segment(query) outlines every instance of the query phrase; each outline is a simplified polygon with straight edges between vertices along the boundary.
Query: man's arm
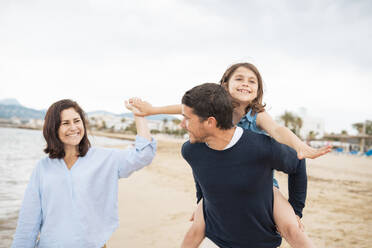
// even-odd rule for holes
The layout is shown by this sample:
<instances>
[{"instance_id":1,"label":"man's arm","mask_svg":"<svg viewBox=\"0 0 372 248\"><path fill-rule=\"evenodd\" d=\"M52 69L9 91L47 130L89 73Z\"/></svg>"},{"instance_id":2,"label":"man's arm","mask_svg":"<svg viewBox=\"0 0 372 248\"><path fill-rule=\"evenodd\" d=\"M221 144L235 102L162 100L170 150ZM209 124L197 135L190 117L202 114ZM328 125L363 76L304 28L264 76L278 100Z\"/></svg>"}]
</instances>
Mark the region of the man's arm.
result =
<instances>
[{"instance_id":1,"label":"man's arm","mask_svg":"<svg viewBox=\"0 0 372 248\"><path fill-rule=\"evenodd\" d=\"M200 201L203 197L202 191L200 186L198 182L195 177L194 175L195 184L196 188L196 191L197 203L201 202Z\"/></svg>"},{"instance_id":2,"label":"man's arm","mask_svg":"<svg viewBox=\"0 0 372 248\"><path fill-rule=\"evenodd\" d=\"M305 206L306 197L307 193L307 182L306 163L305 159L301 160L298 160L298 164L297 166L296 173L294 174L289 174L288 177L288 189L289 197L288 201L292 206L297 216L298 215L301 219L302 215L302 211Z\"/></svg>"},{"instance_id":3,"label":"man's arm","mask_svg":"<svg viewBox=\"0 0 372 248\"><path fill-rule=\"evenodd\" d=\"M273 139L269 137L271 144L271 148L272 159L271 164L272 168L277 170L282 171L288 174L288 183L289 201L293 208L296 214L300 217L302 217L302 211L305 205L307 189L307 180L306 167L305 160L298 160L296 151L288 146L281 144L277 142Z\"/></svg>"}]
</instances>

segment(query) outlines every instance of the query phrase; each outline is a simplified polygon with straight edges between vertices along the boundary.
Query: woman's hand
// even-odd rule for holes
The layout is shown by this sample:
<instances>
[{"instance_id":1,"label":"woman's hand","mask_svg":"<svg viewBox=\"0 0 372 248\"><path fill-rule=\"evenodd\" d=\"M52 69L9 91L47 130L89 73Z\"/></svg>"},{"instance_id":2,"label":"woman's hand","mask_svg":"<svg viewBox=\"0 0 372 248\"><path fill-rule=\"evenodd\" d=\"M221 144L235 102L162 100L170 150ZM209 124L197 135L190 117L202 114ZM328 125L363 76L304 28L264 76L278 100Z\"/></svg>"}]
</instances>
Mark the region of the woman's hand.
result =
<instances>
[{"instance_id":1,"label":"woman's hand","mask_svg":"<svg viewBox=\"0 0 372 248\"><path fill-rule=\"evenodd\" d=\"M135 115L140 116L145 116L152 115L154 111L154 107L149 103L140 99L140 98L135 97L129 99L129 103L134 109L134 111L131 110Z\"/></svg>"},{"instance_id":2,"label":"woman's hand","mask_svg":"<svg viewBox=\"0 0 372 248\"><path fill-rule=\"evenodd\" d=\"M141 112L135 107L127 101L125 101L125 104L126 108L133 112L134 116L134 119L136 126L137 133L138 135L143 137L150 141L152 140L150 132L147 121L141 114L137 114Z\"/></svg>"},{"instance_id":3,"label":"woman's hand","mask_svg":"<svg viewBox=\"0 0 372 248\"><path fill-rule=\"evenodd\" d=\"M136 116L144 116L142 115L141 115L141 111L139 111L136 107L131 104L130 103L129 101L125 101L125 105L128 110L129 110Z\"/></svg>"}]
</instances>

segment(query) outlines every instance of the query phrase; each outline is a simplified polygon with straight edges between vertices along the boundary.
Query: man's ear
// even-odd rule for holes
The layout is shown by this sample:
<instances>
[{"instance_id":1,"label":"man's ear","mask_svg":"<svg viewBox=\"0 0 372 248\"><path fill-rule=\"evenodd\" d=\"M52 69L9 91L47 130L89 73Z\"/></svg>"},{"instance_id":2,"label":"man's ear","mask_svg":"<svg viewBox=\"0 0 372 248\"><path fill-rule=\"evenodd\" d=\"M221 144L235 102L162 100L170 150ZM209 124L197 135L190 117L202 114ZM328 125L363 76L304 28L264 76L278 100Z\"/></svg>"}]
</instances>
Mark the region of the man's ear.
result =
<instances>
[{"instance_id":1,"label":"man's ear","mask_svg":"<svg viewBox=\"0 0 372 248\"><path fill-rule=\"evenodd\" d=\"M217 120L213 117L208 117L207 121L206 119L206 123L208 127L209 128L216 128L217 124Z\"/></svg>"}]
</instances>

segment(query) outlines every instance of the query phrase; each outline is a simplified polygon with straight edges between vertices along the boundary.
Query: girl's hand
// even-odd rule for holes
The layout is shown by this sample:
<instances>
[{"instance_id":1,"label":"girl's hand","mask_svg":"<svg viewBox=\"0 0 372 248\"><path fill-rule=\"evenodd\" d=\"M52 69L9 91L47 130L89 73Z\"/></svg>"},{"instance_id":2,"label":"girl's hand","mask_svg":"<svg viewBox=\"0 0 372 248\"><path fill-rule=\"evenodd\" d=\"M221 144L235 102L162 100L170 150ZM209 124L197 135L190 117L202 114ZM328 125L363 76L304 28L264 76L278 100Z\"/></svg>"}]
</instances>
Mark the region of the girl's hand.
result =
<instances>
[{"instance_id":1,"label":"girl's hand","mask_svg":"<svg viewBox=\"0 0 372 248\"><path fill-rule=\"evenodd\" d=\"M332 150L332 146L330 145L328 145L318 149L314 148L313 148L302 142L301 146L297 150L298 159L300 159L309 158L314 159L320 156L324 155Z\"/></svg>"},{"instance_id":2,"label":"girl's hand","mask_svg":"<svg viewBox=\"0 0 372 248\"><path fill-rule=\"evenodd\" d=\"M153 106L149 103L145 101L144 101L139 98L134 97L129 99L129 104L133 106L136 110L136 113L134 113L138 116L145 116L152 115L153 113Z\"/></svg>"}]
</instances>

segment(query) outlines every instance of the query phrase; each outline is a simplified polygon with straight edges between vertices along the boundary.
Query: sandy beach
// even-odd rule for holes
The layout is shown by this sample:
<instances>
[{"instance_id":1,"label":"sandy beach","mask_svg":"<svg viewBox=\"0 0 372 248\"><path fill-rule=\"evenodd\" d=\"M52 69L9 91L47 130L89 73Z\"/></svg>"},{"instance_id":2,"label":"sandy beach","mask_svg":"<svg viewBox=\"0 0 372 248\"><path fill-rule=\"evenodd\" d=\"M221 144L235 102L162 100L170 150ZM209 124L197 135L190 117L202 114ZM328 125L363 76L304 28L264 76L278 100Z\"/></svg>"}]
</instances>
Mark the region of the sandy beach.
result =
<instances>
[{"instance_id":1,"label":"sandy beach","mask_svg":"<svg viewBox=\"0 0 372 248\"><path fill-rule=\"evenodd\" d=\"M108 248L136 247L134 248L150 247L154 248L179 247L183 237L190 224L188 220L195 206L195 189L190 167L182 158L180 150L183 141L169 140L159 140L157 155L152 164L144 169L135 173L129 178L120 181L119 196L119 206L120 226L108 242ZM369 230L372 226L372 159L363 157L330 154L314 160L308 160L308 189L307 204L304 210L303 222L307 233L318 247L348 247L371 247L372 239ZM287 176L281 173L276 174L283 193L287 195ZM289 247L284 239L281 247Z\"/></svg>"}]
</instances>

